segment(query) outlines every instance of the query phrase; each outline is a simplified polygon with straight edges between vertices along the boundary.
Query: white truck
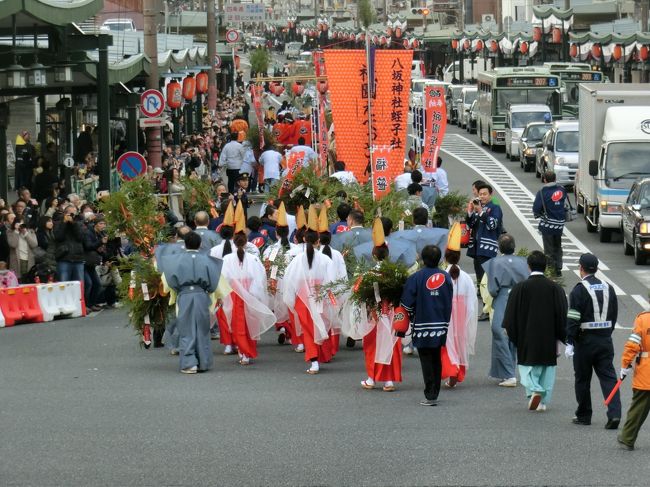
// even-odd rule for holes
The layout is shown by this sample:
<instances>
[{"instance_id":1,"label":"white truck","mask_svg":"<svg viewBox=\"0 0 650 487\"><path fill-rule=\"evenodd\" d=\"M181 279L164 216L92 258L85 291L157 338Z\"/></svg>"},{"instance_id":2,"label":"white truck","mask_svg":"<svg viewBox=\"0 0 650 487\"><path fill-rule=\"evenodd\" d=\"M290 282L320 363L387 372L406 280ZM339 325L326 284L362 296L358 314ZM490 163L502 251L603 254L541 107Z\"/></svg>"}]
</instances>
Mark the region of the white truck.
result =
<instances>
[{"instance_id":1,"label":"white truck","mask_svg":"<svg viewBox=\"0 0 650 487\"><path fill-rule=\"evenodd\" d=\"M579 147L579 165L575 190L578 212L584 212L588 232L599 232L600 242L610 242L613 231L621 231L621 209L627 198L632 184L636 179L650 176L650 84L579 84L579 116L580 124Z\"/></svg>"},{"instance_id":2,"label":"white truck","mask_svg":"<svg viewBox=\"0 0 650 487\"><path fill-rule=\"evenodd\" d=\"M464 80L466 83L477 79L480 72L492 70L492 59L490 58L485 59L477 57L474 61L468 58L463 59L464 75ZM460 61L457 60L447 66L443 72L443 81L450 83L455 79L460 80Z\"/></svg>"}]
</instances>

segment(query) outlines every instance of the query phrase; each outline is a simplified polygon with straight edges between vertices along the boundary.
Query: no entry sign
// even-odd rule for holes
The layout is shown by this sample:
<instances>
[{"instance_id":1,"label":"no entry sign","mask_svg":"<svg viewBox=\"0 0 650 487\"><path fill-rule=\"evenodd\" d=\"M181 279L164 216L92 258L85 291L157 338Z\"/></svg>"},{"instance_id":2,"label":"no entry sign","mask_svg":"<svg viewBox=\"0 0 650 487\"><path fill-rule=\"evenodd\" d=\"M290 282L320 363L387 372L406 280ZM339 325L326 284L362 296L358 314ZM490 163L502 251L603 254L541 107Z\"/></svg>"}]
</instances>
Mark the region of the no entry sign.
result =
<instances>
[{"instance_id":1,"label":"no entry sign","mask_svg":"<svg viewBox=\"0 0 650 487\"><path fill-rule=\"evenodd\" d=\"M117 171L120 177L125 181L131 181L146 173L147 165L145 158L140 154L136 152L127 152L120 156L117 162Z\"/></svg>"}]
</instances>

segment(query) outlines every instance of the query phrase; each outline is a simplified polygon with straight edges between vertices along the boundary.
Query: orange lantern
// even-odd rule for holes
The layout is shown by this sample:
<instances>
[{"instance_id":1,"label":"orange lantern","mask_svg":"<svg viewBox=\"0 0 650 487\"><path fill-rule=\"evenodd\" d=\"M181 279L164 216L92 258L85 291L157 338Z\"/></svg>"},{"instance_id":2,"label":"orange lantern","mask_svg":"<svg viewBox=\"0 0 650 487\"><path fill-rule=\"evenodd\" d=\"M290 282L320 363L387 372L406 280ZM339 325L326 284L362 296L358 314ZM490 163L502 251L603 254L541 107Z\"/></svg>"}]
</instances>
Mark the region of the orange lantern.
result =
<instances>
[{"instance_id":1,"label":"orange lantern","mask_svg":"<svg viewBox=\"0 0 650 487\"><path fill-rule=\"evenodd\" d=\"M195 95L196 89L196 81L193 75L189 74L183 81L182 95L185 100L189 101L193 99Z\"/></svg>"},{"instance_id":2,"label":"orange lantern","mask_svg":"<svg viewBox=\"0 0 650 487\"><path fill-rule=\"evenodd\" d=\"M571 44L570 47L569 54L571 58L577 58L578 56L578 48L576 44Z\"/></svg>"},{"instance_id":3,"label":"orange lantern","mask_svg":"<svg viewBox=\"0 0 650 487\"><path fill-rule=\"evenodd\" d=\"M595 59L600 59L600 58L602 54L602 49L600 44L596 43L595 45L594 43L591 50L592 56Z\"/></svg>"},{"instance_id":4,"label":"orange lantern","mask_svg":"<svg viewBox=\"0 0 650 487\"><path fill-rule=\"evenodd\" d=\"M325 94L328 90L328 85L327 81L322 80L318 82L318 90L321 94Z\"/></svg>"},{"instance_id":5,"label":"orange lantern","mask_svg":"<svg viewBox=\"0 0 650 487\"><path fill-rule=\"evenodd\" d=\"M458 41L457 39L453 39L451 42L451 46L453 50L457 50L458 48Z\"/></svg>"},{"instance_id":6,"label":"orange lantern","mask_svg":"<svg viewBox=\"0 0 650 487\"><path fill-rule=\"evenodd\" d=\"M521 54L525 54L524 55L528 53L529 46L527 41L523 41L520 43L520 47L519 49Z\"/></svg>"},{"instance_id":7,"label":"orange lantern","mask_svg":"<svg viewBox=\"0 0 650 487\"><path fill-rule=\"evenodd\" d=\"M475 47L475 51L478 52L483 50L484 46L484 45L483 41L479 39L480 40L477 40Z\"/></svg>"},{"instance_id":8,"label":"orange lantern","mask_svg":"<svg viewBox=\"0 0 650 487\"><path fill-rule=\"evenodd\" d=\"M558 44L562 42L562 32L560 28L556 27L554 27L552 31L552 43Z\"/></svg>"},{"instance_id":9,"label":"orange lantern","mask_svg":"<svg viewBox=\"0 0 650 487\"><path fill-rule=\"evenodd\" d=\"M206 72L202 71L196 75L196 91L201 94L207 93L208 89L208 75Z\"/></svg>"},{"instance_id":10,"label":"orange lantern","mask_svg":"<svg viewBox=\"0 0 650 487\"><path fill-rule=\"evenodd\" d=\"M409 48L409 40L404 38L403 43L404 48Z\"/></svg>"},{"instance_id":11,"label":"orange lantern","mask_svg":"<svg viewBox=\"0 0 650 487\"><path fill-rule=\"evenodd\" d=\"M621 59L622 55L622 47L620 44L616 44L614 48L612 54L612 58L615 60L613 61L618 61Z\"/></svg>"},{"instance_id":12,"label":"orange lantern","mask_svg":"<svg viewBox=\"0 0 650 487\"><path fill-rule=\"evenodd\" d=\"M534 27L533 32L533 40L537 42L538 42L541 40L542 36L542 31L541 27Z\"/></svg>"},{"instance_id":13,"label":"orange lantern","mask_svg":"<svg viewBox=\"0 0 650 487\"><path fill-rule=\"evenodd\" d=\"M469 39L466 39L463 44L463 49L467 51L470 47L471 44Z\"/></svg>"},{"instance_id":14,"label":"orange lantern","mask_svg":"<svg viewBox=\"0 0 650 487\"><path fill-rule=\"evenodd\" d=\"M172 80L167 86L167 91L166 89L167 97L167 103L168 107L172 109L176 109L180 107L182 103L182 91L180 83L176 80Z\"/></svg>"},{"instance_id":15,"label":"orange lantern","mask_svg":"<svg viewBox=\"0 0 650 487\"><path fill-rule=\"evenodd\" d=\"M648 46L644 45L640 48L639 53L639 58L644 62L648 60L648 55L649 53Z\"/></svg>"},{"instance_id":16,"label":"orange lantern","mask_svg":"<svg viewBox=\"0 0 650 487\"><path fill-rule=\"evenodd\" d=\"M496 40L491 40L490 43L490 50L492 53L496 53L498 50L498 44Z\"/></svg>"},{"instance_id":17,"label":"orange lantern","mask_svg":"<svg viewBox=\"0 0 650 487\"><path fill-rule=\"evenodd\" d=\"M390 38L391 35L392 37L393 31L392 27L388 27L387 30L387 34Z\"/></svg>"},{"instance_id":18,"label":"orange lantern","mask_svg":"<svg viewBox=\"0 0 650 487\"><path fill-rule=\"evenodd\" d=\"M295 82L292 86L292 91L295 96L300 96L304 93L305 88L303 84L299 82Z\"/></svg>"},{"instance_id":19,"label":"orange lantern","mask_svg":"<svg viewBox=\"0 0 650 487\"><path fill-rule=\"evenodd\" d=\"M416 39L414 39L412 43L412 47L415 49L417 49L419 46L419 41Z\"/></svg>"}]
</instances>

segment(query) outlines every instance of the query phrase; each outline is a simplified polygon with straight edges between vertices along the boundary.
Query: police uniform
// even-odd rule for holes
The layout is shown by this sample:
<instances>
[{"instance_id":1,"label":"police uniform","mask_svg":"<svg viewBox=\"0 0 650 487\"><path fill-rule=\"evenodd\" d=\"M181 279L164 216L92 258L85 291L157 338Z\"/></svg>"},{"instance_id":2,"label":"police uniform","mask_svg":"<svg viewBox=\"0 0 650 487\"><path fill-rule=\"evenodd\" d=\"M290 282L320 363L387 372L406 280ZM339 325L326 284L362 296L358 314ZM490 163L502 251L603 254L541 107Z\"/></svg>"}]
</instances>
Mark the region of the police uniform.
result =
<instances>
[{"instance_id":1,"label":"police uniform","mask_svg":"<svg viewBox=\"0 0 650 487\"><path fill-rule=\"evenodd\" d=\"M613 287L590 274L586 276L575 286L570 295L567 328L567 344L575 346L573 361L575 376L575 392L578 405L573 423L587 425L591 423L592 410L590 390L592 371L596 372L604 397L608 396L617 382L617 376L613 365L614 349L611 336L618 317L617 298ZM620 395L618 391L610 403L607 412L608 422L606 428L617 429L621 416L621 406ZM587 271L593 270L595 274L599 261L593 254L583 254L580 258L580 265Z\"/></svg>"},{"instance_id":2,"label":"police uniform","mask_svg":"<svg viewBox=\"0 0 650 487\"><path fill-rule=\"evenodd\" d=\"M634 329L625 345L621 361L623 370L634 365L633 394L632 400L623 429L618 440L626 449L633 449L639 431L650 411L650 310L638 315L634 323Z\"/></svg>"}]
</instances>

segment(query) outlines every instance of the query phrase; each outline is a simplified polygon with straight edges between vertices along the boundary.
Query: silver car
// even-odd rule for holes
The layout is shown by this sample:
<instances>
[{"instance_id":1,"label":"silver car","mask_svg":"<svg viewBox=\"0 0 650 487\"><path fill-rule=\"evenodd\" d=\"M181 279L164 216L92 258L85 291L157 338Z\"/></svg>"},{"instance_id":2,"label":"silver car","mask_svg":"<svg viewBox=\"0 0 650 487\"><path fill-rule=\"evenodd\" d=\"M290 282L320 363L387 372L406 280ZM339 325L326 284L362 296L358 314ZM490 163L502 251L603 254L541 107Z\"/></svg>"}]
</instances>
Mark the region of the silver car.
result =
<instances>
[{"instance_id":1,"label":"silver car","mask_svg":"<svg viewBox=\"0 0 650 487\"><path fill-rule=\"evenodd\" d=\"M478 91L477 87L473 86L464 87L461 93L461 102L459 106L458 121L458 126L462 128L466 128L469 120L470 110L472 104L477 98Z\"/></svg>"},{"instance_id":2,"label":"silver car","mask_svg":"<svg viewBox=\"0 0 650 487\"><path fill-rule=\"evenodd\" d=\"M557 183L567 186L573 186L575 182L575 177L578 169L579 121L557 121L553 123L551 130L545 136L542 143L542 147L538 149L536 175L540 176L545 170L553 170L556 174L556 179Z\"/></svg>"},{"instance_id":3,"label":"silver car","mask_svg":"<svg viewBox=\"0 0 650 487\"><path fill-rule=\"evenodd\" d=\"M477 123L479 112L478 100L474 100L474 101L470 107L468 120L466 128L467 132L473 134L477 132Z\"/></svg>"}]
</instances>

